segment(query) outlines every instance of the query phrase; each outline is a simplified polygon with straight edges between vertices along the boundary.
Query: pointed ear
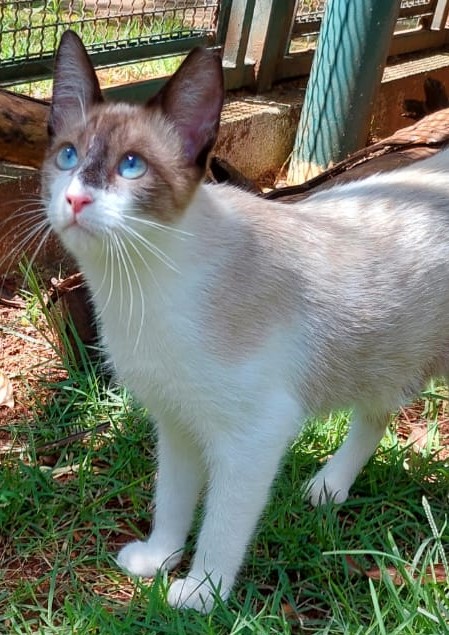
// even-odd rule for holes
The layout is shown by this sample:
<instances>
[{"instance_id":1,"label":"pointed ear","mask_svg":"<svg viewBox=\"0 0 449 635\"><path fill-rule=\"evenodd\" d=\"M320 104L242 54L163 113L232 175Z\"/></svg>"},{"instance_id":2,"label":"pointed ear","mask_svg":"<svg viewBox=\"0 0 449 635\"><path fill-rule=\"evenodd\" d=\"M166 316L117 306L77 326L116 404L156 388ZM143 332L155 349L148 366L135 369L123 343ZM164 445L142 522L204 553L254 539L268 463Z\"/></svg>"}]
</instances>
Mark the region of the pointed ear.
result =
<instances>
[{"instance_id":1,"label":"pointed ear","mask_svg":"<svg viewBox=\"0 0 449 635\"><path fill-rule=\"evenodd\" d=\"M196 165L205 170L208 155L216 141L219 125L224 96L224 84L221 58L217 53L203 48L196 48L188 56L176 72L160 92L147 105L157 104L175 125L181 137L187 161L192 165Z\"/></svg>"},{"instance_id":2,"label":"pointed ear","mask_svg":"<svg viewBox=\"0 0 449 635\"><path fill-rule=\"evenodd\" d=\"M64 126L66 120L76 121L83 118L86 112L93 104L103 101L99 83L93 67L81 39L72 31L66 31L62 36L55 60L52 101L48 126L50 136L57 134Z\"/></svg>"}]
</instances>

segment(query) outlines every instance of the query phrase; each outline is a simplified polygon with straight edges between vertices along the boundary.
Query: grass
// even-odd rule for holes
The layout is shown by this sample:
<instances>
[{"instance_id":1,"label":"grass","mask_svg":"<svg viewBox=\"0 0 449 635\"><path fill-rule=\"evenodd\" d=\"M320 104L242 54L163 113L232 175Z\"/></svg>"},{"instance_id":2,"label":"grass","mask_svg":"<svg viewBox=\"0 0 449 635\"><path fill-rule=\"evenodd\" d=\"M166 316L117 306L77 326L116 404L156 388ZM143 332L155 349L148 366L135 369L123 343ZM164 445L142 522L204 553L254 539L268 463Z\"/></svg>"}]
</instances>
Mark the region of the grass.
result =
<instances>
[{"instance_id":1,"label":"grass","mask_svg":"<svg viewBox=\"0 0 449 635\"><path fill-rule=\"evenodd\" d=\"M43 55L52 55L58 44L63 31L70 28L78 33L87 47L106 44L110 47L116 43L120 46L134 44L142 39L166 37L189 29L188 25L184 27L180 19L172 16L169 11L164 17L159 13L148 12L144 15L135 8L122 9L123 17L120 17L118 10L111 9L97 13L83 3L73 3L71 11L67 2L42 0L28 3L24 2L13 2L9 1L0 4L0 59L4 62L39 58ZM100 79L103 85L119 84L173 74L180 62L179 55L128 64L120 65L100 71ZM51 96L51 79L32 82L17 83L14 88L15 92L45 99ZM113 50L110 58L113 63Z\"/></svg>"},{"instance_id":2,"label":"grass","mask_svg":"<svg viewBox=\"0 0 449 635\"><path fill-rule=\"evenodd\" d=\"M70 28L76 31L82 38L86 46L137 41L141 38L161 37L189 29L188 25L183 27L182 21L168 13L162 16L160 12L140 12L130 4L128 10L125 5L119 10L111 8L96 11L93 3L74 3L70 9L67 2L43 0L35 2L18 2L10 0L2 3L0 8L1 28L1 60L6 61L12 59L32 58L46 53L52 54L63 31Z\"/></svg>"},{"instance_id":3,"label":"grass","mask_svg":"<svg viewBox=\"0 0 449 635\"><path fill-rule=\"evenodd\" d=\"M445 583L449 530L447 522L448 465L432 456L439 441L411 458L410 450L400 444L393 427L379 450L355 484L351 498L344 505L311 509L300 494L300 484L317 469L318 462L334 451L346 432L347 416L344 412L311 424L290 450L273 489L273 493L229 604L217 606L210 616L172 610L165 602L167 579L163 576L153 581L131 581L115 567L114 556L120 546L135 536L145 536L151 524L153 483L155 478L155 440L145 414L126 391L101 375L86 356L79 366L55 340L62 377L46 388L45 398L33 398L33 414L12 424L11 431L23 443L21 453L10 451L0 458L0 632L10 635L66 633L122 635L197 634L268 634L311 633L355 635L379 634L442 635L449 632L449 600ZM28 318L48 337L48 316L38 314L34 296L28 296ZM425 409L431 423L444 393L434 385L426 396ZM181 566L186 571L188 556Z\"/></svg>"},{"instance_id":4,"label":"grass","mask_svg":"<svg viewBox=\"0 0 449 635\"><path fill-rule=\"evenodd\" d=\"M185 57L185 55L180 56L173 56L107 68L101 68L96 70L100 83L103 88L125 84L166 76L172 75ZM21 83L14 85L14 92L40 99L50 99L52 93L53 79Z\"/></svg>"}]
</instances>

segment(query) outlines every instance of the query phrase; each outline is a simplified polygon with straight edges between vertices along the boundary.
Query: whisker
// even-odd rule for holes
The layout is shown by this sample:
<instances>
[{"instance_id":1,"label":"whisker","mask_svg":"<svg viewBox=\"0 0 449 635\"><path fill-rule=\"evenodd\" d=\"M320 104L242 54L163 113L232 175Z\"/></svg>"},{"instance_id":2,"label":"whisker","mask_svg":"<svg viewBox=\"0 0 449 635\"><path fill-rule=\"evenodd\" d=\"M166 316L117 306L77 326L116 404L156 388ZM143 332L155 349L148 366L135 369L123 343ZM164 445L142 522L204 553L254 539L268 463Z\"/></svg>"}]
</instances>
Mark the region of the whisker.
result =
<instances>
[{"instance_id":1,"label":"whisker","mask_svg":"<svg viewBox=\"0 0 449 635\"><path fill-rule=\"evenodd\" d=\"M120 299L120 306L119 311L121 317L123 314L124 300L125 302L123 267L122 268L123 262L123 255L120 242L119 236L115 234L114 239L115 237L116 252L120 258L117 258L118 269L119 275Z\"/></svg>"},{"instance_id":2,"label":"whisker","mask_svg":"<svg viewBox=\"0 0 449 635\"><path fill-rule=\"evenodd\" d=\"M15 221L19 218L26 217L31 217L35 216L37 217L42 216L40 217L46 216L45 211L42 207L36 207L34 203L29 205L25 205L19 208L12 214L10 214L2 220L1 225L11 223Z\"/></svg>"},{"instance_id":3,"label":"whisker","mask_svg":"<svg viewBox=\"0 0 449 635\"><path fill-rule=\"evenodd\" d=\"M193 234L184 230L174 227L168 225L164 225L153 220L125 214L123 214L123 218L130 221L140 223L152 228L162 231L162 232L178 234L179 238L184 237L192 237Z\"/></svg>"},{"instance_id":4,"label":"whisker","mask_svg":"<svg viewBox=\"0 0 449 635\"><path fill-rule=\"evenodd\" d=\"M30 202L34 202L42 205L43 201L42 196L39 194L34 195L30 193L23 192L22 196L12 199L8 199L8 205L17 205Z\"/></svg>"},{"instance_id":5,"label":"whisker","mask_svg":"<svg viewBox=\"0 0 449 635\"><path fill-rule=\"evenodd\" d=\"M132 259L129 253L125 242L121 240L124 251L134 275L134 278L139 290L141 306L140 307L140 321L138 333L134 346L133 353L137 350L143 328L145 308L145 298L139 275ZM134 301L133 294L133 287L130 281L130 309L129 313L127 331L129 336L131 325L131 320L133 312Z\"/></svg>"},{"instance_id":6,"label":"whisker","mask_svg":"<svg viewBox=\"0 0 449 635\"><path fill-rule=\"evenodd\" d=\"M165 304L167 303L166 297L161 288L155 275L148 262L141 253L137 246L135 245L133 239L129 239L129 244L134 250L136 254L139 258L150 275L156 288L160 294L162 302ZM124 228L126 233L127 229L128 228Z\"/></svg>"},{"instance_id":7,"label":"whisker","mask_svg":"<svg viewBox=\"0 0 449 635\"><path fill-rule=\"evenodd\" d=\"M5 276L7 275L12 266L15 259L24 256L20 252L28 251L39 237L44 230L48 230L45 233L45 239L50 235L51 229L46 219L42 219L39 223L33 225L29 228L25 222L20 229L19 240L15 243L11 253L4 257L0 262L0 266L4 266L8 262ZM44 240L35 253L34 258L36 257L39 250L45 240ZM14 232L9 232L3 237L6 238Z\"/></svg>"},{"instance_id":8,"label":"whisker","mask_svg":"<svg viewBox=\"0 0 449 635\"><path fill-rule=\"evenodd\" d=\"M175 273L179 274L181 273L172 259L168 256L159 248L148 240L142 236L131 227L127 226L126 231L136 239L143 247Z\"/></svg>"},{"instance_id":9,"label":"whisker","mask_svg":"<svg viewBox=\"0 0 449 635\"><path fill-rule=\"evenodd\" d=\"M101 319L107 310L113 294L114 288L115 269L114 265L113 250L112 240L109 235L105 234L106 246L106 255L105 272L103 278L104 281L108 272L110 271L110 276L109 278L110 282L108 295L105 302L103 306L99 312L98 317ZM100 288L93 294L95 298L100 292ZM110 257L110 269L108 266L108 260Z\"/></svg>"},{"instance_id":10,"label":"whisker","mask_svg":"<svg viewBox=\"0 0 449 635\"><path fill-rule=\"evenodd\" d=\"M26 217L41 216L41 217L46 216L44 208L40 204L39 206L34 202L29 204L25 204L18 208L12 213L7 214L2 220L1 225L10 223L14 223L18 218Z\"/></svg>"},{"instance_id":11,"label":"whisker","mask_svg":"<svg viewBox=\"0 0 449 635\"><path fill-rule=\"evenodd\" d=\"M29 198L24 199L8 200L8 205L13 205L17 206L16 211L12 212L13 216L16 212L31 206L36 206L36 209L45 210L46 206L45 202L39 197L35 198Z\"/></svg>"},{"instance_id":12,"label":"whisker","mask_svg":"<svg viewBox=\"0 0 449 635\"><path fill-rule=\"evenodd\" d=\"M105 254L105 263L103 275L102 279L98 288L97 292L92 295L99 295L101 292L105 283L108 270L109 245L109 241L106 235L102 241L102 248L99 257L100 262L103 261L103 257ZM106 255L105 253L106 250Z\"/></svg>"},{"instance_id":13,"label":"whisker","mask_svg":"<svg viewBox=\"0 0 449 635\"><path fill-rule=\"evenodd\" d=\"M138 282L138 279L137 273L127 250L126 245L122 238L117 234L117 245L119 249L121 260L128 283L129 291L129 309L127 331L128 336L130 332L131 319L133 311L134 306L133 287L129 270L128 263L134 268L135 275Z\"/></svg>"},{"instance_id":14,"label":"whisker","mask_svg":"<svg viewBox=\"0 0 449 635\"><path fill-rule=\"evenodd\" d=\"M8 215L5 219L6 222L10 221L14 219L23 211L29 211L38 212L44 213L45 211L41 200L33 200L31 201L16 201L15 204L17 205L16 209L8 214ZM14 202L8 200L8 205L14 205Z\"/></svg>"},{"instance_id":15,"label":"whisker","mask_svg":"<svg viewBox=\"0 0 449 635\"><path fill-rule=\"evenodd\" d=\"M47 239L51 232L51 227L47 227L42 236L37 246L29 260L28 265L25 271L25 276L26 280L29 277L32 266L40 250Z\"/></svg>"},{"instance_id":16,"label":"whisker","mask_svg":"<svg viewBox=\"0 0 449 635\"><path fill-rule=\"evenodd\" d=\"M47 219L41 216L39 219L27 217L28 218L24 218L7 232L3 236L3 240L9 236L15 234L15 233L21 235L29 228L32 230L35 228L39 228L45 226L49 226Z\"/></svg>"},{"instance_id":17,"label":"whisker","mask_svg":"<svg viewBox=\"0 0 449 635\"><path fill-rule=\"evenodd\" d=\"M19 222L14 224L7 232L3 234L2 239L4 241L11 235L17 234L21 234L24 229L33 224L45 222L46 225L48 220L43 219L41 215L34 217L30 215L26 215L23 219L22 217ZM6 221L0 225L0 227L7 223Z\"/></svg>"}]
</instances>

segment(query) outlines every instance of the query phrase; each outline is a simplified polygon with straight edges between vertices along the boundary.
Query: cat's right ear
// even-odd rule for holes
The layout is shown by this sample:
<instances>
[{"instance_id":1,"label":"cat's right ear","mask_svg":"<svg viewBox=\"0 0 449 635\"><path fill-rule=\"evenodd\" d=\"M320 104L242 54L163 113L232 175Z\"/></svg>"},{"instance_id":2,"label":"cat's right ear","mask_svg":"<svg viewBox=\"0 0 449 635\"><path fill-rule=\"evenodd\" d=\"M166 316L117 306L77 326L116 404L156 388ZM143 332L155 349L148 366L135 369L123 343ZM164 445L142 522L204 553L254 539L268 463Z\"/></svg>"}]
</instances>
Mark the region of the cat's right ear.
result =
<instances>
[{"instance_id":1,"label":"cat's right ear","mask_svg":"<svg viewBox=\"0 0 449 635\"><path fill-rule=\"evenodd\" d=\"M53 136L61 131L67 121L72 122L84 118L89 108L96 103L103 101L98 79L83 43L76 33L69 30L63 33L55 59L52 101L48 126L49 135Z\"/></svg>"}]
</instances>

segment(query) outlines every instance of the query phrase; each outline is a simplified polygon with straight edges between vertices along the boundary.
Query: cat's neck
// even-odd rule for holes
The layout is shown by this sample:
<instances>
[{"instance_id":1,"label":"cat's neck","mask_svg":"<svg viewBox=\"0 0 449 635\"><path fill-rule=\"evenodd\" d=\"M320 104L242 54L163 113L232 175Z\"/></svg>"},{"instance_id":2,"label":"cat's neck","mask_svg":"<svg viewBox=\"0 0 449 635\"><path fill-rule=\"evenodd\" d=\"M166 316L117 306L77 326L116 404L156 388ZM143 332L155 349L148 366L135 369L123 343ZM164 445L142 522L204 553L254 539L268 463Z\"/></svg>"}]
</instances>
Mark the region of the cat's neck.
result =
<instances>
[{"instance_id":1,"label":"cat's neck","mask_svg":"<svg viewBox=\"0 0 449 635\"><path fill-rule=\"evenodd\" d=\"M250 195L225 186L217 186L200 184L182 216L174 224L153 226L145 224L145 218L135 221L134 229L140 233L140 239L129 244L124 240L120 249L112 250L103 245L99 245L98 249L87 250L80 259L80 266L90 283L93 293L99 295L100 304L107 302L111 287L120 287L124 289L133 286L138 281L147 289L153 287L157 289L166 288L172 283L176 284L180 277L195 275L195 270L202 268L206 264L213 265L213 261L220 258L223 236L232 236L239 217L236 207L236 197L244 199Z\"/></svg>"}]
</instances>

